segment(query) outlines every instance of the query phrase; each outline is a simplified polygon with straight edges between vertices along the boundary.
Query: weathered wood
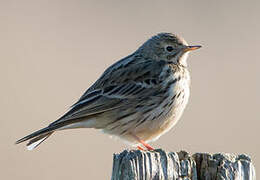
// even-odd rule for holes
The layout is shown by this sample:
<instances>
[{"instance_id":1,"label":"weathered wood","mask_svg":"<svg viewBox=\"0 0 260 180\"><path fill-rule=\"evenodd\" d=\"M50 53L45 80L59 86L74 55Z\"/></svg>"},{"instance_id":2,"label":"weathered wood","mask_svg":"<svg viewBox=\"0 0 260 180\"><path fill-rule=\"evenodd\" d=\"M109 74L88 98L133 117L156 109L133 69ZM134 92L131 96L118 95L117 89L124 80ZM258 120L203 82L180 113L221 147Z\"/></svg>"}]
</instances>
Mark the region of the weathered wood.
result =
<instances>
[{"instance_id":1,"label":"weathered wood","mask_svg":"<svg viewBox=\"0 0 260 180\"><path fill-rule=\"evenodd\" d=\"M242 154L237 156L232 154L222 153L215 154L213 155L206 153L197 153L193 155L193 159L195 160L197 168L198 178L199 179L203 179L208 180L212 179L217 180L255 180L256 178L255 174L255 170L250 158L246 155Z\"/></svg>"},{"instance_id":2,"label":"weathered wood","mask_svg":"<svg viewBox=\"0 0 260 180\"><path fill-rule=\"evenodd\" d=\"M186 151L176 152L166 152L160 149L153 151L126 150L119 154L114 154L112 180L160 180L233 180L255 180L255 170L250 158L245 155L240 155L236 156L234 155L221 153L212 155L208 153L197 153L191 156Z\"/></svg>"}]
</instances>

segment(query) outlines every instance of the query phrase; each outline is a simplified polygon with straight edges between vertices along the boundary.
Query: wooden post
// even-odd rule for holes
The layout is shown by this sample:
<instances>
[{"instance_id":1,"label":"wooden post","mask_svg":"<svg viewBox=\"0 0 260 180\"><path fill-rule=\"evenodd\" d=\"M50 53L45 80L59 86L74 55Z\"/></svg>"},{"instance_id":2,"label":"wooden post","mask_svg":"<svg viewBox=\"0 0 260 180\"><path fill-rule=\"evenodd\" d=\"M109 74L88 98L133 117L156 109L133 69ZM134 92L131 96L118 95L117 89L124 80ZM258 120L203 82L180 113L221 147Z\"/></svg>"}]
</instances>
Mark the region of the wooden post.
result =
<instances>
[{"instance_id":1,"label":"wooden post","mask_svg":"<svg viewBox=\"0 0 260 180\"><path fill-rule=\"evenodd\" d=\"M236 155L221 153L212 155L208 153L198 153L191 155L184 151L176 152L168 152L158 149L154 151L126 150L119 154L114 154L112 180L182 180L256 180L255 170L250 158L245 155Z\"/></svg>"}]
</instances>

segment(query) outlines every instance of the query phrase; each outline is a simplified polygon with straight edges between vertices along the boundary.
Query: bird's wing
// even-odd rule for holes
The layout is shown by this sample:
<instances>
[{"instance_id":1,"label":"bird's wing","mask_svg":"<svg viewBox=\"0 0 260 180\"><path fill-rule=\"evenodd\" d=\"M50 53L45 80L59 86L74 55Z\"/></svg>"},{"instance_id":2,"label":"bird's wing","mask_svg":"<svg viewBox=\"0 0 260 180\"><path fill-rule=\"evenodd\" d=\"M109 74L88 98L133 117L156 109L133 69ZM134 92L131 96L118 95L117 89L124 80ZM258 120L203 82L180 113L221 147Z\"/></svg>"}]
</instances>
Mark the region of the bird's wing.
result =
<instances>
[{"instance_id":1,"label":"bird's wing","mask_svg":"<svg viewBox=\"0 0 260 180\"><path fill-rule=\"evenodd\" d=\"M80 100L82 99L88 94L92 91L97 89L101 89L111 85L118 85L131 82L137 82L141 83L145 81L148 82L148 81L153 79L153 82L158 79L163 67L165 66L166 62L162 61L148 60L141 56L137 55L131 55L117 62L109 67L93 85L81 96Z\"/></svg>"},{"instance_id":2,"label":"bird's wing","mask_svg":"<svg viewBox=\"0 0 260 180\"><path fill-rule=\"evenodd\" d=\"M152 61L138 62L135 63L131 61L127 63L116 64L107 69L103 74L83 95L72 107L66 114L52 124L55 124L76 119L82 118L93 115L105 112L125 106L127 103L131 103L132 101L142 97L148 93L159 81L158 77L159 77L160 68L162 68L162 63L156 64Z\"/></svg>"},{"instance_id":3,"label":"bird's wing","mask_svg":"<svg viewBox=\"0 0 260 180\"><path fill-rule=\"evenodd\" d=\"M127 83L118 85L114 85L108 86L102 89L92 91L85 95L85 98L80 99L77 103L75 103L69 111L63 116L59 119L50 125L55 125L58 123L64 123L65 121L69 121L79 119L90 116L102 113L116 109L126 105L133 102L135 96L136 97L142 95L149 93L147 92L149 88L149 87L139 83L135 83L131 82L133 83Z\"/></svg>"}]
</instances>

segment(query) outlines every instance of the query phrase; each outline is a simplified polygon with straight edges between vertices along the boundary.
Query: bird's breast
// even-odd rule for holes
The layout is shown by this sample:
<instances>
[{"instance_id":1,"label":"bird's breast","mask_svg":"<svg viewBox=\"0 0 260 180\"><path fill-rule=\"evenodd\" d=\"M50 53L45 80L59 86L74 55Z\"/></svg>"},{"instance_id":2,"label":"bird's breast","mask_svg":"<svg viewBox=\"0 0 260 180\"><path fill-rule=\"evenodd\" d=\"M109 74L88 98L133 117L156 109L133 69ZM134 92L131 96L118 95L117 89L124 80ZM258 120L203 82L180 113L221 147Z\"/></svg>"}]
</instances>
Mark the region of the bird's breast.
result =
<instances>
[{"instance_id":1,"label":"bird's breast","mask_svg":"<svg viewBox=\"0 0 260 180\"><path fill-rule=\"evenodd\" d=\"M177 123L181 116L188 102L189 97L190 93L190 79L188 71L184 71L177 74L174 74L170 77L164 81L165 83L162 87L161 91L165 93L161 96L161 100L157 107L151 112L151 115L147 121L144 125L145 129L141 127L136 129L136 133L141 138L146 141L152 141L158 139L162 135L168 131Z\"/></svg>"}]
</instances>

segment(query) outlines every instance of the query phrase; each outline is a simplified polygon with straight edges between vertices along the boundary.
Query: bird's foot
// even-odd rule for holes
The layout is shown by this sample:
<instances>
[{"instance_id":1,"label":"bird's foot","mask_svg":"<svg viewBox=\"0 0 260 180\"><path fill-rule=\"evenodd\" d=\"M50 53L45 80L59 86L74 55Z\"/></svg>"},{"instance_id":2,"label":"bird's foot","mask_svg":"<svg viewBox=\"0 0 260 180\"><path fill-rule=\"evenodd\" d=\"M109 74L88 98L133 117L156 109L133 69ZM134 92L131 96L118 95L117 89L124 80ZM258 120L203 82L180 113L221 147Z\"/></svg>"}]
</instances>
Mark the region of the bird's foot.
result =
<instances>
[{"instance_id":1,"label":"bird's foot","mask_svg":"<svg viewBox=\"0 0 260 180\"><path fill-rule=\"evenodd\" d=\"M144 142L146 141L141 140L139 137L134 134L132 134L134 138L148 150L152 151L155 150L153 147L146 143ZM138 149L140 150L144 150L141 146L137 146Z\"/></svg>"},{"instance_id":2,"label":"bird's foot","mask_svg":"<svg viewBox=\"0 0 260 180\"><path fill-rule=\"evenodd\" d=\"M153 151L154 150L155 150L153 147L141 140L139 141L145 148L146 146L147 150Z\"/></svg>"},{"instance_id":3,"label":"bird's foot","mask_svg":"<svg viewBox=\"0 0 260 180\"><path fill-rule=\"evenodd\" d=\"M145 149L140 146L137 146L138 149L144 151Z\"/></svg>"}]
</instances>

